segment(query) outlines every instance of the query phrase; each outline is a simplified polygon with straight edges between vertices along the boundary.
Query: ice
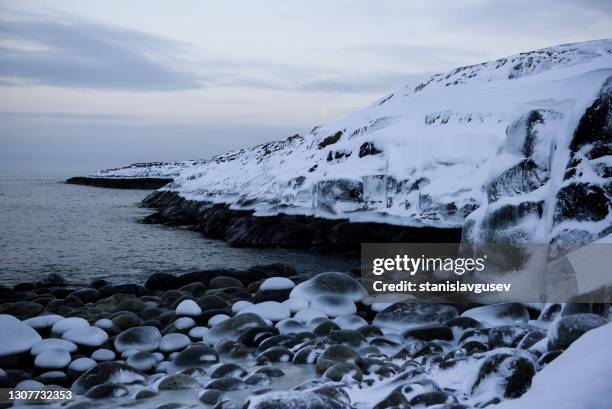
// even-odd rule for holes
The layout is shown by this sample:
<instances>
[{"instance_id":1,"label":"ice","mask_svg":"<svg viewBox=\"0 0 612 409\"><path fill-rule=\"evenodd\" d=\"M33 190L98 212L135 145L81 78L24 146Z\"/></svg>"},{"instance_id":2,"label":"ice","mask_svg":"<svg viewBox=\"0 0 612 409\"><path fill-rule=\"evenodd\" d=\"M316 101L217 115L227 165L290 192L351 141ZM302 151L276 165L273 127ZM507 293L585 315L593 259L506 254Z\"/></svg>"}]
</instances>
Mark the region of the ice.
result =
<instances>
[{"instance_id":1,"label":"ice","mask_svg":"<svg viewBox=\"0 0 612 409\"><path fill-rule=\"evenodd\" d=\"M107 333L103 330L94 326L89 327L76 328L66 331L62 336L63 339L74 342L75 344L89 346L91 347L103 345L109 338Z\"/></svg>"},{"instance_id":2,"label":"ice","mask_svg":"<svg viewBox=\"0 0 612 409\"><path fill-rule=\"evenodd\" d=\"M95 322L94 325L95 326L99 328L107 330L110 329L114 328L114 324L112 321L112 320L104 318L105 319L100 319Z\"/></svg>"},{"instance_id":3,"label":"ice","mask_svg":"<svg viewBox=\"0 0 612 409\"><path fill-rule=\"evenodd\" d=\"M234 303L231 308L232 312L237 313L244 309L253 305L254 304L248 301L241 300Z\"/></svg>"},{"instance_id":4,"label":"ice","mask_svg":"<svg viewBox=\"0 0 612 409\"><path fill-rule=\"evenodd\" d=\"M59 349L64 350L70 352L74 352L77 350L77 346L72 342L68 340L53 338L49 338L43 340L32 346L30 353L34 356L38 355L43 352L47 350L54 349Z\"/></svg>"},{"instance_id":5,"label":"ice","mask_svg":"<svg viewBox=\"0 0 612 409\"><path fill-rule=\"evenodd\" d=\"M65 318L56 322L52 327L52 332L57 335L61 336L67 331L72 329L81 328L86 328L90 326L88 322L84 319L79 317L71 317L69 318Z\"/></svg>"},{"instance_id":6,"label":"ice","mask_svg":"<svg viewBox=\"0 0 612 409\"><path fill-rule=\"evenodd\" d=\"M148 351L153 351L157 349L161 340L161 334L157 328L150 326L143 326L141 327L135 327L124 331L116 337L114 343L116 351L122 353L129 350Z\"/></svg>"},{"instance_id":7,"label":"ice","mask_svg":"<svg viewBox=\"0 0 612 409\"><path fill-rule=\"evenodd\" d=\"M354 314L357 310L355 304L348 298L344 296L328 294L320 295L313 299L311 303L311 308L323 311L330 317L336 317L341 315Z\"/></svg>"},{"instance_id":8,"label":"ice","mask_svg":"<svg viewBox=\"0 0 612 409\"><path fill-rule=\"evenodd\" d=\"M244 309L239 312L238 315L246 313L253 313L258 315L264 319L267 319L273 321L280 321L287 318L291 316L289 309L285 306L278 302L274 301L267 301L258 303Z\"/></svg>"},{"instance_id":9,"label":"ice","mask_svg":"<svg viewBox=\"0 0 612 409\"><path fill-rule=\"evenodd\" d=\"M36 329L52 327L55 323L63 319L64 317L59 315L53 314L43 315L27 319L23 321L26 324L31 326L31 327Z\"/></svg>"},{"instance_id":10,"label":"ice","mask_svg":"<svg viewBox=\"0 0 612 409\"><path fill-rule=\"evenodd\" d=\"M355 330L363 326L368 324L366 320L359 316L351 314L346 315L341 315L337 317L332 320L342 329Z\"/></svg>"},{"instance_id":11,"label":"ice","mask_svg":"<svg viewBox=\"0 0 612 409\"><path fill-rule=\"evenodd\" d=\"M113 351L109 349L103 348L102 349L98 349L92 353L91 358L97 361L109 361L115 359L116 353Z\"/></svg>"},{"instance_id":12,"label":"ice","mask_svg":"<svg viewBox=\"0 0 612 409\"><path fill-rule=\"evenodd\" d=\"M282 277L275 277L266 279L260 286L259 289L262 290L278 290L291 289L295 287L295 283L288 278Z\"/></svg>"},{"instance_id":13,"label":"ice","mask_svg":"<svg viewBox=\"0 0 612 409\"><path fill-rule=\"evenodd\" d=\"M202 313L201 309L195 301L191 300L184 300L177 306L176 311L176 315L193 316L198 316Z\"/></svg>"},{"instance_id":14,"label":"ice","mask_svg":"<svg viewBox=\"0 0 612 409\"><path fill-rule=\"evenodd\" d=\"M36 367L40 368L51 369L60 369L66 367L70 363L71 359L70 353L63 349L47 349L36 356L34 363Z\"/></svg>"},{"instance_id":15,"label":"ice","mask_svg":"<svg viewBox=\"0 0 612 409\"><path fill-rule=\"evenodd\" d=\"M10 315L0 314L0 357L16 354L30 350L31 347L42 340L41 336L30 326L22 322Z\"/></svg>"},{"instance_id":16,"label":"ice","mask_svg":"<svg viewBox=\"0 0 612 409\"><path fill-rule=\"evenodd\" d=\"M209 329L205 327L201 327L197 326L199 327L194 327L190 329L189 334L190 337L195 338L203 338L208 331Z\"/></svg>"},{"instance_id":17,"label":"ice","mask_svg":"<svg viewBox=\"0 0 612 409\"><path fill-rule=\"evenodd\" d=\"M307 308L297 312L294 317L294 318L307 324L311 321L317 318L328 318L328 315L323 311L318 309L312 308Z\"/></svg>"},{"instance_id":18,"label":"ice","mask_svg":"<svg viewBox=\"0 0 612 409\"><path fill-rule=\"evenodd\" d=\"M195 326L195 322L192 318L188 317L182 317L174 321L174 326L179 330L181 330L191 328Z\"/></svg>"},{"instance_id":19,"label":"ice","mask_svg":"<svg viewBox=\"0 0 612 409\"><path fill-rule=\"evenodd\" d=\"M366 295L366 291L356 279L345 273L335 272L321 273L310 279L297 285L290 293L290 298L302 298L311 302L317 297L321 295L335 295L344 296L353 301L359 301Z\"/></svg>"}]
</instances>

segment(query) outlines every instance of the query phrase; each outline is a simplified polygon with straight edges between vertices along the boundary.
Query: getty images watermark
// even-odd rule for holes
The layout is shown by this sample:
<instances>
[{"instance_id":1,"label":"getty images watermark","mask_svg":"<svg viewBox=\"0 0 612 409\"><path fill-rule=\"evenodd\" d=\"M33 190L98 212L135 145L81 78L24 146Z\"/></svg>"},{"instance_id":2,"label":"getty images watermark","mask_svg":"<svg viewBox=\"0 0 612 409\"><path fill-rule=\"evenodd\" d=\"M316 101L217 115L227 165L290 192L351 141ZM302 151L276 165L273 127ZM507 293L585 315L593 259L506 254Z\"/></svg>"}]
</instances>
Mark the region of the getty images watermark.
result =
<instances>
[{"instance_id":1,"label":"getty images watermark","mask_svg":"<svg viewBox=\"0 0 612 409\"><path fill-rule=\"evenodd\" d=\"M362 243L362 282L371 296L402 295L406 301L423 302L563 302L611 302L612 276L607 271L612 262L612 247L608 245L591 245L560 252L558 248L553 249L548 245L507 244L469 245L454 243L414 243L406 244L384 243Z\"/></svg>"}]
</instances>

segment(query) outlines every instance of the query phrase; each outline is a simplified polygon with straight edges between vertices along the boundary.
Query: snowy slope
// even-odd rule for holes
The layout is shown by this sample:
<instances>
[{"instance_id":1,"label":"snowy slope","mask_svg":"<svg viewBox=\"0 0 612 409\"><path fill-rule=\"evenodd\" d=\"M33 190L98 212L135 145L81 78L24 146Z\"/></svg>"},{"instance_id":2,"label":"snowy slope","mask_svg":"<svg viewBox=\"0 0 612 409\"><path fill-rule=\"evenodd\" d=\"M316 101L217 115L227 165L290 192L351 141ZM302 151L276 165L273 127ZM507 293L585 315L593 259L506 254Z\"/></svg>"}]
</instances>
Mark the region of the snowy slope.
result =
<instances>
[{"instance_id":1,"label":"snowy slope","mask_svg":"<svg viewBox=\"0 0 612 409\"><path fill-rule=\"evenodd\" d=\"M101 170L90 175L92 177L102 177L107 178L111 177L122 178L173 178L178 176L180 172L189 167L203 162L204 161L188 160L190 161L176 162L148 162L131 164L123 167Z\"/></svg>"},{"instance_id":2,"label":"snowy slope","mask_svg":"<svg viewBox=\"0 0 612 409\"><path fill-rule=\"evenodd\" d=\"M608 233L612 220L609 210L611 147L609 100L611 90L601 88L612 75L612 39L584 43L563 45L521 54L436 75L419 84L409 85L342 119L314 129L307 134L219 155L205 162L185 168L175 182L163 188L193 200L230 204L233 208L250 209L262 216L280 213L374 221L413 226L463 226L467 217L466 241L512 240L525 241L576 240L575 230L587 241ZM595 125L588 123L582 127L600 126L587 142L573 135L589 108L604 114ZM580 200L586 194L599 200L595 216L571 217L572 201ZM599 99L604 101L604 109L591 107ZM598 155L589 155L592 149L598 150Z\"/></svg>"}]
</instances>

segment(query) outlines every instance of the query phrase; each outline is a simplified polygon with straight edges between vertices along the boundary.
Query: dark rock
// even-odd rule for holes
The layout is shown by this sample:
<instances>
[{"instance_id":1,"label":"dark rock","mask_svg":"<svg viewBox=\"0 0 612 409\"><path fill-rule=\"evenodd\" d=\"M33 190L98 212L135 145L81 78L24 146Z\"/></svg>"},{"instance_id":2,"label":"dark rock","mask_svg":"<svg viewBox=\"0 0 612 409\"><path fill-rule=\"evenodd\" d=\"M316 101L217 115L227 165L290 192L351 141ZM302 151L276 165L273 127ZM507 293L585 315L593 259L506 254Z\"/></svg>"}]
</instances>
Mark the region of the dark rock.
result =
<instances>
[{"instance_id":1,"label":"dark rock","mask_svg":"<svg viewBox=\"0 0 612 409\"><path fill-rule=\"evenodd\" d=\"M204 389L204 390L200 392L199 397L200 402L201 402L208 405L213 405L217 403L223 394L223 391L215 389Z\"/></svg>"},{"instance_id":2,"label":"dark rock","mask_svg":"<svg viewBox=\"0 0 612 409\"><path fill-rule=\"evenodd\" d=\"M247 347L257 347L261 342L267 338L280 334L276 327L264 326L259 326L250 328L246 331L239 337L237 341L241 343Z\"/></svg>"},{"instance_id":3,"label":"dark rock","mask_svg":"<svg viewBox=\"0 0 612 409\"><path fill-rule=\"evenodd\" d=\"M423 406L427 407L436 405L453 404L458 403L458 402L455 396L448 392L442 391L430 391L414 396L410 401L410 405L416 407Z\"/></svg>"},{"instance_id":4,"label":"dark rock","mask_svg":"<svg viewBox=\"0 0 612 409\"><path fill-rule=\"evenodd\" d=\"M107 188L126 189L142 189L149 190L158 189L173 181L171 178L139 178L135 177L131 178L105 177L73 177L66 180L65 183L70 184L83 185Z\"/></svg>"},{"instance_id":5,"label":"dark rock","mask_svg":"<svg viewBox=\"0 0 612 409\"><path fill-rule=\"evenodd\" d=\"M248 385L260 385L258 386L268 385L272 383L272 382L271 378L267 375L263 373L255 373L245 378L245 383Z\"/></svg>"},{"instance_id":6,"label":"dark rock","mask_svg":"<svg viewBox=\"0 0 612 409\"><path fill-rule=\"evenodd\" d=\"M272 378L277 377L281 377L285 375L285 373L279 368L270 366L266 366L264 367L259 369L254 372L257 374L264 374Z\"/></svg>"},{"instance_id":7,"label":"dark rock","mask_svg":"<svg viewBox=\"0 0 612 409\"><path fill-rule=\"evenodd\" d=\"M493 382L498 385L504 398L517 398L527 391L531 385L531 381L536 371L535 365L533 361L523 356L503 352L491 355L486 358L481 365L475 382L472 388L472 392L478 390L482 385L486 383L487 391L493 387L489 378L494 377Z\"/></svg>"},{"instance_id":8,"label":"dark rock","mask_svg":"<svg viewBox=\"0 0 612 409\"><path fill-rule=\"evenodd\" d=\"M115 326L121 330L125 330L130 328L137 327L141 324L142 320L134 312L125 311L114 317L112 321Z\"/></svg>"},{"instance_id":9,"label":"dark rock","mask_svg":"<svg viewBox=\"0 0 612 409\"><path fill-rule=\"evenodd\" d=\"M146 399L154 397L158 395L158 393L149 389L140 389L134 396L134 400L139 400Z\"/></svg>"},{"instance_id":10,"label":"dark rock","mask_svg":"<svg viewBox=\"0 0 612 409\"><path fill-rule=\"evenodd\" d=\"M344 363L339 363L335 364L326 370L322 376L326 378L336 382L345 381L350 378L360 383L363 379L363 375L359 367L353 363L346 362Z\"/></svg>"},{"instance_id":11,"label":"dark rock","mask_svg":"<svg viewBox=\"0 0 612 409\"><path fill-rule=\"evenodd\" d=\"M66 280L60 275L56 273L51 273L44 278L40 281L40 285L46 287L61 287L66 285Z\"/></svg>"},{"instance_id":12,"label":"dark rock","mask_svg":"<svg viewBox=\"0 0 612 409\"><path fill-rule=\"evenodd\" d=\"M453 339L453 334L451 330L448 326L444 325L437 325L433 324L435 325L430 325L413 328L407 330L402 333L402 336L406 339L411 339L424 341L443 340L448 341Z\"/></svg>"},{"instance_id":13,"label":"dark rock","mask_svg":"<svg viewBox=\"0 0 612 409\"><path fill-rule=\"evenodd\" d=\"M265 365L271 363L287 362L291 362L294 356L293 352L291 352L288 348L281 346L274 346L262 352L257 356L256 363L258 365Z\"/></svg>"},{"instance_id":14,"label":"dark rock","mask_svg":"<svg viewBox=\"0 0 612 409\"><path fill-rule=\"evenodd\" d=\"M72 384L72 391L77 394L84 394L93 387L107 383L111 383L116 379L125 379L130 381L123 383L132 383L146 380L146 376L142 373L126 365L114 362L103 362L84 373Z\"/></svg>"},{"instance_id":15,"label":"dark rock","mask_svg":"<svg viewBox=\"0 0 612 409\"><path fill-rule=\"evenodd\" d=\"M228 308L228 303L223 299L217 296L213 295L206 295L197 299L196 302L200 307L203 311L224 309Z\"/></svg>"},{"instance_id":16,"label":"dark rock","mask_svg":"<svg viewBox=\"0 0 612 409\"><path fill-rule=\"evenodd\" d=\"M226 392L230 391L234 391L246 388L247 386L242 379L234 377L223 377L225 378L215 379L206 384L206 389L215 389Z\"/></svg>"},{"instance_id":17,"label":"dark rock","mask_svg":"<svg viewBox=\"0 0 612 409\"><path fill-rule=\"evenodd\" d=\"M331 332L340 330L340 327L334 322L330 320L327 320L318 325L317 326L313 331L313 335L320 337L329 335Z\"/></svg>"},{"instance_id":18,"label":"dark rock","mask_svg":"<svg viewBox=\"0 0 612 409\"><path fill-rule=\"evenodd\" d=\"M214 349L204 344L193 344L176 355L172 361L173 365L178 368L189 368L200 367L219 362L219 355Z\"/></svg>"},{"instance_id":19,"label":"dark rock","mask_svg":"<svg viewBox=\"0 0 612 409\"><path fill-rule=\"evenodd\" d=\"M441 324L457 317L457 310L453 307L441 304L395 303L376 315L373 324L379 327L383 327L387 326L399 330L406 328L433 324L436 323Z\"/></svg>"},{"instance_id":20,"label":"dark rock","mask_svg":"<svg viewBox=\"0 0 612 409\"><path fill-rule=\"evenodd\" d=\"M312 346L306 346L299 349L295 354L292 362L294 365L301 364L314 364L321 353L320 351Z\"/></svg>"},{"instance_id":21,"label":"dark rock","mask_svg":"<svg viewBox=\"0 0 612 409\"><path fill-rule=\"evenodd\" d=\"M238 378L244 377L247 373L243 368L238 365L234 363L224 363L219 366L215 367L215 369L210 373L210 377L214 379L215 378L219 378L231 376L232 377L240 377Z\"/></svg>"},{"instance_id":22,"label":"dark rock","mask_svg":"<svg viewBox=\"0 0 612 409\"><path fill-rule=\"evenodd\" d=\"M326 338L331 344L345 344L352 347L357 347L365 342L365 338L359 332L350 330L337 330L329 333Z\"/></svg>"},{"instance_id":23,"label":"dark rock","mask_svg":"<svg viewBox=\"0 0 612 409\"><path fill-rule=\"evenodd\" d=\"M244 287L241 281L232 277L218 276L209 281L209 286L208 284L209 289L220 289L233 287L237 287L242 288Z\"/></svg>"},{"instance_id":24,"label":"dark rock","mask_svg":"<svg viewBox=\"0 0 612 409\"><path fill-rule=\"evenodd\" d=\"M489 343L492 348L504 347L509 347L513 348L517 346L520 340L533 330L531 327L522 323L517 324L504 325L489 329Z\"/></svg>"},{"instance_id":25,"label":"dark rock","mask_svg":"<svg viewBox=\"0 0 612 409\"><path fill-rule=\"evenodd\" d=\"M199 386L197 381L193 378L187 375L179 373L173 373L175 374L168 375L159 380L157 386L160 391L165 390L181 390L194 388Z\"/></svg>"},{"instance_id":26,"label":"dark rock","mask_svg":"<svg viewBox=\"0 0 612 409\"><path fill-rule=\"evenodd\" d=\"M352 349L343 345L331 345L318 357L316 364L316 370L317 374L321 375L329 368L337 363L356 363L360 359L360 355Z\"/></svg>"},{"instance_id":27,"label":"dark rock","mask_svg":"<svg viewBox=\"0 0 612 409\"><path fill-rule=\"evenodd\" d=\"M595 314L576 314L566 316L556 323L556 328L548 333L548 350L563 350L568 348L571 344L588 331L608 323L607 319Z\"/></svg>"},{"instance_id":28,"label":"dark rock","mask_svg":"<svg viewBox=\"0 0 612 409\"><path fill-rule=\"evenodd\" d=\"M149 352L154 351L158 348L161 338L161 334L157 328L149 326L145 326L141 327L137 327L128 329L124 331L115 338L114 345L117 352L123 352L132 349Z\"/></svg>"},{"instance_id":29,"label":"dark rock","mask_svg":"<svg viewBox=\"0 0 612 409\"><path fill-rule=\"evenodd\" d=\"M6 314L11 315L21 320L23 320L34 317L41 314L44 309L42 305L32 302L22 301L20 302L12 303L0 307L0 314Z\"/></svg>"},{"instance_id":30,"label":"dark rock","mask_svg":"<svg viewBox=\"0 0 612 409\"><path fill-rule=\"evenodd\" d=\"M70 296L75 296L84 303L88 303L95 302L100 298L100 292L93 288L82 288L71 293Z\"/></svg>"}]
</instances>

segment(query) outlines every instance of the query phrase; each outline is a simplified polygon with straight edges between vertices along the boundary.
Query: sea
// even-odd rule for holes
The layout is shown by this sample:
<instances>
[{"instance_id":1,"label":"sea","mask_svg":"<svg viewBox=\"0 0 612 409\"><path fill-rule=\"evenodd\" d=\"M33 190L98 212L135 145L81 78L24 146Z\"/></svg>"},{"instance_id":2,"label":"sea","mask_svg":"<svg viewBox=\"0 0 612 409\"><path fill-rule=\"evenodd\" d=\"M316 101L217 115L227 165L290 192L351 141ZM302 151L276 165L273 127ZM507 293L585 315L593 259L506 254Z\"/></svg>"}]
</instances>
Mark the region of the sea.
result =
<instances>
[{"instance_id":1,"label":"sea","mask_svg":"<svg viewBox=\"0 0 612 409\"><path fill-rule=\"evenodd\" d=\"M38 173L5 173L0 176L0 285L10 286L23 282L35 282L51 273L60 273L71 285L85 285L95 279L101 278L113 283L143 283L152 273L161 272L176 274L214 268L227 268L244 269L259 264L282 263L291 264L301 273L317 273L327 271L346 271L358 267L359 262L356 256L310 250L233 248L223 241L204 238L200 233L184 228L144 224L139 222L153 210L140 207L139 203L151 191L114 189L64 184L68 175Z\"/></svg>"}]
</instances>

